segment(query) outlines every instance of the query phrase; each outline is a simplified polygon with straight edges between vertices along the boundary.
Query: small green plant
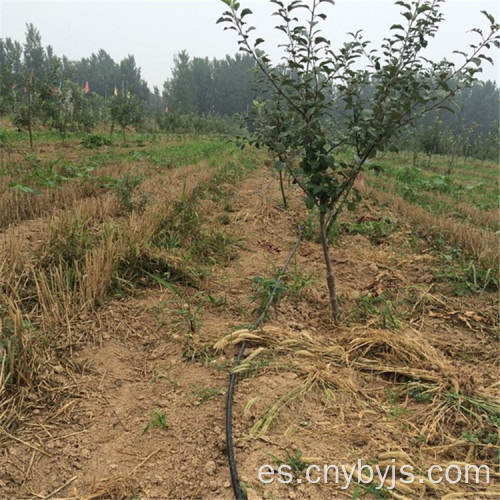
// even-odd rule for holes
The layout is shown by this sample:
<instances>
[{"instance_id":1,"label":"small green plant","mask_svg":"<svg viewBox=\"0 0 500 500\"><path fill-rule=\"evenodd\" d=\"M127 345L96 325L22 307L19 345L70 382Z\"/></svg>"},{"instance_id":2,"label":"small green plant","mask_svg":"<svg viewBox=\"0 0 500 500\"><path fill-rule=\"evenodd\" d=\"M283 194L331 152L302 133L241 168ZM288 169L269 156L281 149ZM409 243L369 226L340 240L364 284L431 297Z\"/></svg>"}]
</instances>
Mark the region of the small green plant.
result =
<instances>
[{"instance_id":1,"label":"small green plant","mask_svg":"<svg viewBox=\"0 0 500 500\"><path fill-rule=\"evenodd\" d=\"M169 365L166 372L164 372L157 368L154 369L154 375L152 379L151 380L152 383L155 383L162 379L166 380L170 385L174 387L178 387L179 383L178 379L174 379L171 374L172 368L173 370L173 364Z\"/></svg>"},{"instance_id":2,"label":"small green plant","mask_svg":"<svg viewBox=\"0 0 500 500\"><path fill-rule=\"evenodd\" d=\"M396 228L396 223L391 217L382 217L381 219L373 221L361 222L354 223L344 222L340 224L341 229L350 234L360 234L365 236L375 243L379 243L389 236Z\"/></svg>"},{"instance_id":3,"label":"small green plant","mask_svg":"<svg viewBox=\"0 0 500 500\"><path fill-rule=\"evenodd\" d=\"M229 225L231 222L231 220L228 214L227 213L223 213L225 214L220 215L218 219L221 224L224 225Z\"/></svg>"},{"instance_id":4,"label":"small green plant","mask_svg":"<svg viewBox=\"0 0 500 500\"><path fill-rule=\"evenodd\" d=\"M173 311L174 316L171 320L171 324L178 333L185 333L189 341L192 335L198 331L200 324L200 318L201 312L206 300L210 300L206 293L202 291L197 292L191 296L182 291L171 283L160 277L147 272L145 273L173 293L173 298L168 302L174 304L175 308ZM159 308L158 313L161 322L163 322L161 310Z\"/></svg>"},{"instance_id":5,"label":"small green plant","mask_svg":"<svg viewBox=\"0 0 500 500\"><path fill-rule=\"evenodd\" d=\"M0 130L0 150L8 150L9 148L10 140L8 135L6 131L2 130Z\"/></svg>"},{"instance_id":6,"label":"small green plant","mask_svg":"<svg viewBox=\"0 0 500 500\"><path fill-rule=\"evenodd\" d=\"M84 257L85 253L93 246L94 242L93 236L86 224L79 216L77 216L51 231L46 251L43 259L43 263L48 265L52 263L65 262L72 265L74 261L81 261Z\"/></svg>"},{"instance_id":7,"label":"small green plant","mask_svg":"<svg viewBox=\"0 0 500 500\"><path fill-rule=\"evenodd\" d=\"M357 299L355 317L359 320L369 321L374 316L378 316L379 320L376 324L382 328L394 330L401 328L401 317L397 312L391 300L386 298L383 293L375 297L369 293Z\"/></svg>"},{"instance_id":8,"label":"small green plant","mask_svg":"<svg viewBox=\"0 0 500 500\"><path fill-rule=\"evenodd\" d=\"M384 487L380 488L376 482L373 481L368 484L364 484L358 483L355 486L352 498L353 500L357 500L358 498L363 497L369 495L376 500L384 500L390 497L389 491ZM361 489L362 489L362 493L360 494Z\"/></svg>"},{"instance_id":9,"label":"small green plant","mask_svg":"<svg viewBox=\"0 0 500 500\"><path fill-rule=\"evenodd\" d=\"M288 296L294 298L298 296L302 290L315 281L312 275L307 274L302 270L298 266L296 257L294 260L293 270L285 275L285 280L287 291Z\"/></svg>"},{"instance_id":10,"label":"small green plant","mask_svg":"<svg viewBox=\"0 0 500 500\"><path fill-rule=\"evenodd\" d=\"M270 365L273 361L274 357L269 356L269 357L258 358L254 358L248 361L244 361L236 368L231 371L238 374L239 379L243 379L248 378L256 374L266 367Z\"/></svg>"},{"instance_id":11,"label":"small green plant","mask_svg":"<svg viewBox=\"0 0 500 500\"><path fill-rule=\"evenodd\" d=\"M284 464L288 465L291 469L291 470L297 474L299 474L303 471L306 470L309 465L310 464L302 460L302 452L300 449L296 449L292 455L289 451L285 451L286 455L285 459L280 459L272 454L268 454L276 464L279 467Z\"/></svg>"},{"instance_id":12,"label":"small green plant","mask_svg":"<svg viewBox=\"0 0 500 500\"><path fill-rule=\"evenodd\" d=\"M85 137L82 141L83 146L88 149L92 149L99 148L105 146L109 146L112 144L110 139L105 136L97 134L90 134Z\"/></svg>"},{"instance_id":13,"label":"small green plant","mask_svg":"<svg viewBox=\"0 0 500 500\"><path fill-rule=\"evenodd\" d=\"M484 415L497 426L500 422L498 417L500 414L500 404L494 400L479 396L466 396L460 392L450 391L443 394L443 397L449 407L454 408L467 415L474 417L480 421Z\"/></svg>"},{"instance_id":14,"label":"small green plant","mask_svg":"<svg viewBox=\"0 0 500 500\"><path fill-rule=\"evenodd\" d=\"M251 296L250 300L257 303L257 305L253 311L259 314L263 313L274 293L274 305L276 306L287 291L287 287L283 281L284 276L278 268L274 267L273 271L273 275L270 279L264 276L257 276L252 279L253 287L256 295Z\"/></svg>"},{"instance_id":15,"label":"small green plant","mask_svg":"<svg viewBox=\"0 0 500 500\"><path fill-rule=\"evenodd\" d=\"M454 250L442 256L442 264L435 276L439 279L451 282L454 287L454 292L456 296L464 296L470 294L476 294L481 295L486 291L498 291L499 285L497 276L493 269L490 268L486 269L473 259L468 260L459 249Z\"/></svg>"},{"instance_id":16,"label":"small green plant","mask_svg":"<svg viewBox=\"0 0 500 500\"><path fill-rule=\"evenodd\" d=\"M309 210L306 220L298 224L304 228L303 233L303 239L308 241L312 241L317 239L318 225L313 215L314 210Z\"/></svg>"},{"instance_id":17,"label":"small green plant","mask_svg":"<svg viewBox=\"0 0 500 500\"><path fill-rule=\"evenodd\" d=\"M336 221L332 221L332 223L328 225L327 232L328 242L331 244L336 244L339 238L340 234L340 224Z\"/></svg>"},{"instance_id":18,"label":"small green plant","mask_svg":"<svg viewBox=\"0 0 500 500\"><path fill-rule=\"evenodd\" d=\"M258 303L254 311L260 314L264 311L272 295L274 294L274 305L276 306L283 298L286 295L292 298L296 298L304 288L314 281L313 277L306 274L298 268L297 262L295 258L293 271L289 273L282 273L279 268L273 266L273 274L271 278L261 276L257 276L252 279L255 295L251 296L250 301Z\"/></svg>"},{"instance_id":19,"label":"small green plant","mask_svg":"<svg viewBox=\"0 0 500 500\"><path fill-rule=\"evenodd\" d=\"M158 410L153 413L153 416L146 426L142 431L142 435L146 434L151 428L156 427L161 428L166 430L170 427L169 426L166 420L166 415L161 411Z\"/></svg>"},{"instance_id":20,"label":"small green plant","mask_svg":"<svg viewBox=\"0 0 500 500\"><path fill-rule=\"evenodd\" d=\"M420 403L431 403L434 399L435 385L424 385L418 381L412 382L408 385L408 389L407 393L409 397Z\"/></svg>"},{"instance_id":21,"label":"small green plant","mask_svg":"<svg viewBox=\"0 0 500 500\"><path fill-rule=\"evenodd\" d=\"M393 391L388 387L386 387L386 394L389 401L390 406L389 408L389 412L393 418L398 419L401 414L405 413L409 413L409 411L402 408L397 407L396 404L401 392L401 387L394 391Z\"/></svg>"},{"instance_id":22,"label":"small green plant","mask_svg":"<svg viewBox=\"0 0 500 500\"><path fill-rule=\"evenodd\" d=\"M193 238L190 247L190 254L196 261L205 263L214 264L221 261L227 263L233 258L231 247L239 242L222 230L209 231L200 228Z\"/></svg>"},{"instance_id":23,"label":"small green plant","mask_svg":"<svg viewBox=\"0 0 500 500\"><path fill-rule=\"evenodd\" d=\"M200 387L194 384L192 385L193 391L187 394L191 397L196 397L201 404L205 403L214 397L222 393L222 389L213 389L206 387Z\"/></svg>"},{"instance_id":24,"label":"small green plant","mask_svg":"<svg viewBox=\"0 0 500 500\"><path fill-rule=\"evenodd\" d=\"M138 200L133 200L133 193L146 177L145 175L134 175L126 173L123 177L113 180L110 184L113 192L120 202L124 210L128 212L134 211L139 212L143 211L148 201L148 197L147 194L142 194Z\"/></svg>"},{"instance_id":25,"label":"small green plant","mask_svg":"<svg viewBox=\"0 0 500 500\"><path fill-rule=\"evenodd\" d=\"M29 194L41 194L40 188L59 188L61 185L74 179L85 180L93 180L97 178L91 174L94 168L93 166L72 165L66 165L59 169L55 168L59 162L58 159L42 164L38 158L32 153L25 155L29 162L30 166L28 171L20 182L12 182L8 186Z\"/></svg>"},{"instance_id":26,"label":"small green plant","mask_svg":"<svg viewBox=\"0 0 500 500\"><path fill-rule=\"evenodd\" d=\"M471 431L464 431L462 434L462 438L472 443L477 444L483 444L487 445L490 444L498 446L500 442L498 431L490 431L487 429L475 429Z\"/></svg>"}]
</instances>

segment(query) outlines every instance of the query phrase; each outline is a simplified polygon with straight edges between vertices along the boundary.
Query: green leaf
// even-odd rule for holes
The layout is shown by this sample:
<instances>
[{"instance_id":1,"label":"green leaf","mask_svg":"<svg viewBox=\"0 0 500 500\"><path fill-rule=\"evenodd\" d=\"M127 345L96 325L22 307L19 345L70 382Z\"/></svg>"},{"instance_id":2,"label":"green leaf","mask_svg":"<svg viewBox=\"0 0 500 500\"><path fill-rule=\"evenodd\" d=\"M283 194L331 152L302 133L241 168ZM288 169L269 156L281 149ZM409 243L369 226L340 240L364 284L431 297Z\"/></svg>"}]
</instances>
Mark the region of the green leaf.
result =
<instances>
[{"instance_id":1,"label":"green leaf","mask_svg":"<svg viewBox=\"0 0 500 500\"><path fill-rule=\"evenodd\" d=\"M487 17L491 24L495 24L495 20L493 16L494 15L489 14L487 11L483 10L481 11L480 11L483 15Z\"/></svg>"},{"instance_id":2,"label":"green leaf","mask_svg":"<svg viewBox=\"0 0 500 500\"><path fill-rule=\"evenodd\" d=\"M177 289L173 284L158 276L152 274L146 271L146 274L168 289L173 293L178 296L178 297L183 298L182 294Z\"/></svg>"},{"instance_id":3,"label":"green leaf","mask_svg":"<svg viewBox=\"0 0 500 500\"><path fill-rule=\"evenodd\" d=\"M306 197L305 200L305 204L307 208L307 209L311 210L314 208L315 204L315 203L314 199L310 197Z\"/></svg>"},{"instance_id":4,"label":"green leaf","mask_svg":"<svg viewBox=\"0 0 500 500\"><path fill-rule=\"evenodd\" d=\"M38 195L41 194L41 191L35 188L32 188L28 186L23 184L12 183L8 186L25 193Z\"/></svg>"},{"instance_id":5,"label":"green leaf","mask_svg":"<svg viewBox=\"0 0 500 500\"><path fill-rule=\"evenodd\" d=\"M399 0L395 2L395 5L399 5L404 7L409 10L411 10L411 6L408 4L400 0Z\"/></svg>"}]
</instances>

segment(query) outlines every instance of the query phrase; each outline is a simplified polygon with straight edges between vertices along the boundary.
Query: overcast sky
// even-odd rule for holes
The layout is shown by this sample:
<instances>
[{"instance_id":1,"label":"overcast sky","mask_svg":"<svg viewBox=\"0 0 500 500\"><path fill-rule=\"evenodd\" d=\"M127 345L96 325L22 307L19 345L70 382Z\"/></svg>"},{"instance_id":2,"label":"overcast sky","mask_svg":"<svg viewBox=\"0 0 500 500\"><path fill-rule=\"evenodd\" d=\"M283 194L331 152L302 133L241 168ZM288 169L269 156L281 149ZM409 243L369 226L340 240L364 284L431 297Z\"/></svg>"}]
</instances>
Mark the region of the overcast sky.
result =
<instances>
[{"instance_id":1,"label":"overcast sky","mask_svg":"<svg viewBox=\"0 0 500 500\"><path fill-rule=\"evenodd\" d=\"M235 32L225 30L215 22L226 8L220 0L85 0L30 0L0 0L0 38L10 37L23 43L26 23L33 23L41 33L43 46L51 45L58 56L67 55L72 61L88 56L102 48L118 62L129 54L133 54L144 78L152 89L153 85L161 87L169 76L175 54L184 48L191 56L220 58L237 51ZM374 42L381 41L391 25L398 21L400 7L387 0L337 0L336 6L328 10L329 16L325 26L325 33L337 47L346 39L345 33L363 28L366 34L365 38ZM486 10L493 14L498 22L500 16L500 0L448 0L444 9L446 19L428 54L435 59L450 55L454 49L463 49L475 39L468 30L473 27L487 28L488 23L480 11ZM254 10L251 23L258 28L260 36L269 42L266 47L271 54L276 54L274 47L282 40L273 30L277 18L271 18L272 6L268 0L241 0L241 4ZM500 80L498 49L489 54L495 58L495 67L485 66L484 78Z\"/></svg>"}]
</instances>

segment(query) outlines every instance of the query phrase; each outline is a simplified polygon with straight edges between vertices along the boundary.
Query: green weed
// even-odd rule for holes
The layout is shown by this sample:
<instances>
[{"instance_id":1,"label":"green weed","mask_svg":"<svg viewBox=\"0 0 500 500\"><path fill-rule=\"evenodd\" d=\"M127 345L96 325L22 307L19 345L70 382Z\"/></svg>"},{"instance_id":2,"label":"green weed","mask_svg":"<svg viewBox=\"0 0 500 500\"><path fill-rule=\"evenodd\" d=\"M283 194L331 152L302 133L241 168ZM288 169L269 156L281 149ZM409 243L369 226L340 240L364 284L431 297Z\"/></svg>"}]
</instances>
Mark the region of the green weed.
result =
<instances>
[{"instance_id":1,"label":"green weed","mask_svg":"<svg viewBox=\"0 0 500 500\"><path fill-rule=\"evenodd\" d=\"M152 379L151 380L152 383L155 383L162 379L167 381L170 385L174 387L178 387L179 383L178 379L176 379L172 378L171 372L173 368L173 365L169 365L166 372L164 372L157 368L154 369L154 375Z\"/></svg>"},{"instance_id":2,"label":"green weed","mask_svg":"<svg viewBox=\"0 0 500 500\"><path fill-rule=\"evenodd\" d=\"M306 221L299 221L299 226L303 227L303 231L302 236L304 240L310 241L317 240L319 236L319 231L318 227L317 218L311 209L308 213Z\"/></svg>"},{"instance_id":3,"label":"green weed","mask_svg":"<svg viewBox=\"0 0 500 500\"><path fill-rule=\"evenodd\" d=\"M419 381L409 383L407 393L409 397L420 403L431 403L434 399L435 394L434 393L435 385L429 385L431 386L421 384Z\"/></svg>"},{"instance_id":4,"label":"green weed","mask_svg":"<svg viewBox=\"0 0 500 500\"><path fill-rule=\"evenodd\" d=\"M498 276L492 268L486 269L473 259L467 259L459 249L442 255L442 262L440 268L436 274L437 278L443 281L449 281L453 285L455 295L460 297L470 294L476 294L480 295L487 291L498 291L499 287Z\"/></svg>"},{"instance_id":5,"label":"green weed","mask_svg":"<svg viewBox=\"0 0 500 500\"><path fill-rule=\"evenodd\" d=\"M299 474L308 468L309 465L310 464L302 460L302 452L300 449L296 449L292 455L289 451L285 451L286 455L285 459L280 459L272 454L268 454L276 464L278 468L279 467L284 464L288 465L294 473Z\"/></svg>"},{"instance_id":6,"label":"green weed","mask_svg":"<svg viewBox=\"0 0 500 500\"><path fill-rule=\"evenodd\" d=\"M112 191L121 203L123 209L127 212L135 211L139 213L143 211L149 199L147 195L143 193L137 200L132 199L136 189L146 177L145 175L134 175L126 173L122 178L115 179L108 184L112 189Z\"/></svg>"},{"instance_id":7,"label":"green weed","mask_svg":"<svg viewBox=\"0 0 500 500\"><path fill-rule=\"evenodd\" d=\"M185 334L189 341L193 334L198 331L200 324L200 317L202 309L208 297L206 293L201 291L197 292L193 295L189 295L184 292L171 283L160 277L147 272L145 273L173 293L173 298L166 303L175 305L173 311L168 310L168 314L171 326L177 331ZM162 325L164 321L163 316L163 308L161 303L159 308L156 312Z\"/></svg>"},{"instance_id":8,"label":"green weed","mask_svg":"<svg viewBox=\"0 0 500 500\"><path fill-rule=\"evenodd\" d=\"M255 294L250 297L250 301L258 303L257 304L254 310L257 314L263 313L267 306L272 296L274 296L274 306L276 306L285 294L287 290L287 287L283 281L284 276L279 269L274 268L272 277L268 278L264 276L257 276L252 278L252 282Z\"/></svg>"},{"instance_id":9,"label":"green weed","mask_svg":"<svg viewBox=\"0 0 500 500\"><path fill-rule=\"evenodd\" d=\"M401 392L401 387L394 391L393 391L388 387L386 387L386 394L389 401L389 412L392 417L396 419L402 414L410 412L403 408L396 406L398 400Z\"/></svg>"},{"instance_id":10,"label":"green weed","mask_svg":"<svg viewBox=\"0 0 500 500\"><path fill-rule=\"evenodd\" d=\"M91 134L83 138L81 142L84 147L88 149L92 149L99 148L105 146L109 146L112 144L110 139L105 136L98 134Z\"/></svg>"},{"instance_id":11,"label":"green weed","mask_svg":"<svg viewBox=\"0 0 500 500\"><path fill-rule=\"evenodd\" d=\"M153 417L152 418L145 427L142 432L142 435L146 434L150 429L154 427L161 428L167 430L169 427L164 412L158 410L153 413Z\"/></svg>"},{"instance_id":12,"label":"green weed","mask_svg":"<svg viewBox=\"0 0 500 500\"><path fill-rule=\"evenodd\" d=\"M370 495L376 500L384 500L390 497L390 494L388 489L384 487L380 488L376 482L373 481L368 484L356 483L352 497L353 500L357 500L358 498L363 497ZM360 490L362 492L360 495Z\"/></svg>"},{"instance_id":13,"label":"green weed","mask_svg":"<svg viewBox=\"0 0 500 500\"><path fill-rule=\"evenodd\" d=\"M378 296L374 297L370 294L366 294L356 300L355 313L354 315L357 320L365 321L369 321L373 316L378 317L377 326L385 329L389 329L393 330L401 328L402 324L401 319L401 315L397 312L393 303L382 294Z\"/></svg>"},{"instance_id":14,"label":"green weed","mask_svg":"<svg viewBox=\"0 0 500 500\"><path fill-rule=\"evenodd\" d=\"M273 265L273 272L272 277L258 276L252 278L252 281L255 294L250 297L250 301L258 303L254 311L260 314L264 311L272 295L274 294L274 307L282 300L285 295L291 298L296 298L304 288L314 281L313 277L305 273L298 268L296 260L294 260L294 267L291 273L284 273L278 268Z\"/></svg>"},{"instance_id":15,"label":"green weed","mask_svg":"<svg viewBox=\"0 0 500 500\"><path fill-rule=\"evenodd\" d=\"M188 393L188 396L192 397L196 397L201 404L205 403L214 397L222 393L222 389L213 389L206 387L200 387L194 384L192 385L193 389L192 392Z\"/></svg>"},{"instance_id":16,"label":"green weed","mask_svg":"<svg viewBox=\"0 0 500 500\"><path fill-rule=\"evenodd\" d=\"M353 223L347 222L342 222L339 227L348 234L360 234L365 236L374 242L379 243L389 236L397 227L396 223L391 217L383 217L379 220Z\"/></svg>"}]
</instances>

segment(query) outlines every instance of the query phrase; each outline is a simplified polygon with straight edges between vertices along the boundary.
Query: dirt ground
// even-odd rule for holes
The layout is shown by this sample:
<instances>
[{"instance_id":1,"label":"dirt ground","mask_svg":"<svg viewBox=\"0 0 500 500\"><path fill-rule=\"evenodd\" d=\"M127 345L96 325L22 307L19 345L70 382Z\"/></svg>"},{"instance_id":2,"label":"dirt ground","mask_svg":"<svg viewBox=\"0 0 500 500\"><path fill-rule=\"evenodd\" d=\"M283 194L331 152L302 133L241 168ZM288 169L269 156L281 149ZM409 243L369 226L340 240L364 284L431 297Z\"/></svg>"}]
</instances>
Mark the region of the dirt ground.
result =
<instances>
[{"instance_id":1,"label":"dirt ground","mask_svg":"<svg viewBox=\"0 0 500 500\"><path fill-rule=\"evenodd\" d=\"M427 422L428 405L396 392L400 384L428 373L436 386L457 386L466 394L491 391L497 380L498 345L496 335L494 294L464 298L452 297L448 287L434 279L440 256L396 214L387 214L367 199L355 215L346 214L342 220L378 220L383 214L393 217L397 227L391 235L376 241L363 235L341 232L332 250L344 320L342 326L334 326L329 314L321 247L315 239L303 241L292 266L294 274L314 278L312 283L274 307L263 331L249 345L246 356L263 348L251 370L241 376L235 390L234 427L238 472L249 498L353 498L354 486L343 491L344 484L261 484L258 479L259 467L298 452L306 464L354 464L358 461L408 460L422 469L433 463L490 463L489 449L478 448L460 438L471 422L458 412L446 412ZM190 359L184 334L173 327L177 306L170 290L159 287L139 289L132 295L109 302L94 314L83 315L70 326L78 343L60 353L60 363L54 368L65 391L51 401L37 401L21 428L3 437L0 452L0 497L5 498L233 498L225 444L225 405L229 374L238 346L230 343L217 351L213 346L232 331L254 322L252 277L272 275L274 265L281 268L297 237L297 220L306 220L299 193L290 191L292 208L281 210L278 186L264 169L259 169L237 184L226 229L238 240L234 258L225 266L215 266L203 290L218 302L203 301L199 331L193 335ZM398 488L394 498L439 497L455 492L466 492L475 499L498 491L498 471L492 471L492 484L477 487L418 484L405 491ZM383 291L402 307L397 329L384 329L378 316L364 318L360 298L371 290L374 296ZM271 420L266 433L257 425L278 401L287 402ZM206 200L203 212L212 225L220 224L218 206ZM431 438L419 445L418 440L425 425ZM367 364L367 357L379 363L372 371ZM390 368L406 366L409 373ZM401 344L399 353L389 348ZM416 235L418 245L408 243Z\"/></svg>"}]
</instances>

